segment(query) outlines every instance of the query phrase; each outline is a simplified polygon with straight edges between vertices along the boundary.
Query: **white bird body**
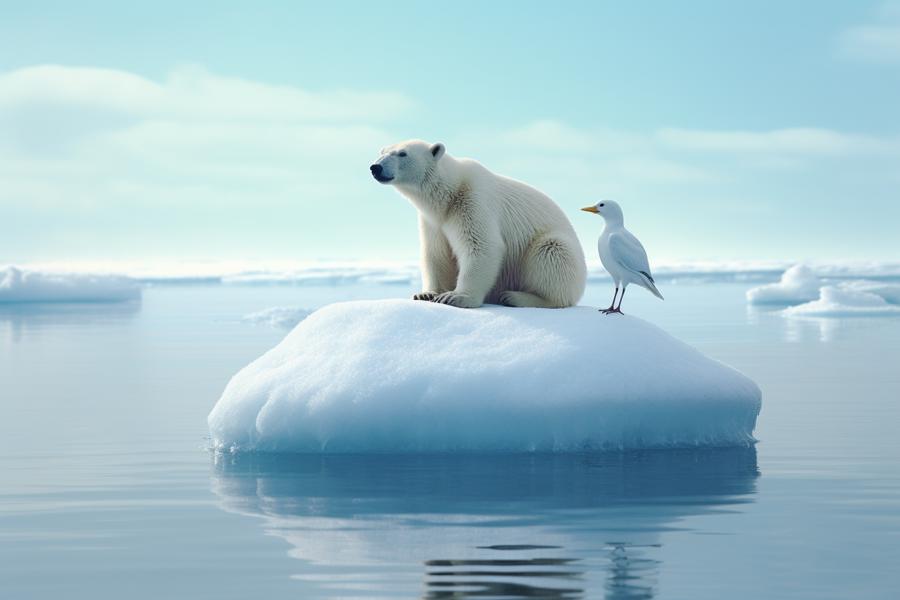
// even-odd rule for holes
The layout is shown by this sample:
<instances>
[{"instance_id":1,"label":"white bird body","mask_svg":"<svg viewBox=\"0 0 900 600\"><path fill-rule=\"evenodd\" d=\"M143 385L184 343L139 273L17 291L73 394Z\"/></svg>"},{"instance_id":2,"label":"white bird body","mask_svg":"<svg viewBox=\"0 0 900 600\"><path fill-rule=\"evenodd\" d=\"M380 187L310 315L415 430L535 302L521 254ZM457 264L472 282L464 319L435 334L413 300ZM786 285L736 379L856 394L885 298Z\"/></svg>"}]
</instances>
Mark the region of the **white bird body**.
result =
<instances>
[{"instance_id":1,"label":"white bird body","mask_svg":"<svg viewBox=\"0 0 900 600\"><path fill-rule=\"evenodd\" d=\"M646 252L640 241L623 226L612 226L608 223L604 229L598 241L598 251L601 262L612 278L617 287L623 288L630 283L634 283L646 288L659 298L664 298L656 287L652 276Z\"/></svg>"},{"instance_id":2,"label":"white bird body","mask_svg":"<svg viewBox=\"0 0 900 600\"><path fill-rule=\"evenodd\" d=\"M605 218L605 226L598 241L598 251L601 262L614 281L617 291L621 288L623 297L628 284L634 283L644 287L659 298L664 299L656 286L651 272L646 251L640 241L624 227L623 214L618 204L612 201L605 201L581 210L599 214Z\"/></svg>"}]
</instances>

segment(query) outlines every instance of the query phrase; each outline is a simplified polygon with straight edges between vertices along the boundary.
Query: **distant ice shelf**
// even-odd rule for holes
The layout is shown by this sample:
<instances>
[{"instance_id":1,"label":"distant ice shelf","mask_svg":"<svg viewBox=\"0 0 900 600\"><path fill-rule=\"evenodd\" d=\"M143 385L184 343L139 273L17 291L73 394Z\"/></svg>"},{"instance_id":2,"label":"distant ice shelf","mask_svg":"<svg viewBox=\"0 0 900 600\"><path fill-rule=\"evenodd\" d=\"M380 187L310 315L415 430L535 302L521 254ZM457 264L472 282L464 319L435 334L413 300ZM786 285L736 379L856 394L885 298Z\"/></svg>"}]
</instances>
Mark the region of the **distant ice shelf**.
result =
<instances>
[{"instance_id":1,"label":"distant ice shelf","mask_svg":"<svg viewBox=\"0 0 900 600\"><path fill-rule=\"evenodd\" d=\"M761 402L761 391L753 381L735 370L708 357L651 324L631 316L605 315L588 306L559 310L495 307L467 310L423 302L386 300L339 303L323 307L302 321L282 342L233 377L208 418L212 446L221 451L328 452L562 451L750 444Z\"/></svg>"},{"instance_id":2,"label":"distant ice shelf","mask_svg":"<svg viewBox=\"0 0 900 600\"><path fill-rule=\"evenodd\" d=\"M122 276L75 273L59 273L37 272L10 266L0 270L0 303L73 302L119 302L139 299L141 295L141 288L135 280Z\"/></svg>"},{"instance_id":3,"label":"distant ice shelf","mask_svg":"<svg viewBox=\"0 0 900 600\"><path fill-rule=\"evenodd\" d=\"M69 261L35 262L17 265L20 270L39 273L51 273L59 275L119 274L146 285L222 285L265 286L274 285L297 286L379 285L413 286L420 279L418 262L412 261L353 260L336 261L330 260L301 261L272 259L268 260L206 261L199 260L159 261L124 261L111 259L96 261ZM793 263L785 261L710 261L662 262L654 264L654 275L657 280L669 283L701 283L734 282L767 284L776 280ZM831 280L867 279L900 282L900 262L891 261L808 262L804 268L809 276ZM588 281L593 282L609 282L609 276L596 259L588 263ZM818 289L814 289L798 302L815 299ZM795 300L789 299L775 303L792 304Z\"/></svg>"}]
</instances>

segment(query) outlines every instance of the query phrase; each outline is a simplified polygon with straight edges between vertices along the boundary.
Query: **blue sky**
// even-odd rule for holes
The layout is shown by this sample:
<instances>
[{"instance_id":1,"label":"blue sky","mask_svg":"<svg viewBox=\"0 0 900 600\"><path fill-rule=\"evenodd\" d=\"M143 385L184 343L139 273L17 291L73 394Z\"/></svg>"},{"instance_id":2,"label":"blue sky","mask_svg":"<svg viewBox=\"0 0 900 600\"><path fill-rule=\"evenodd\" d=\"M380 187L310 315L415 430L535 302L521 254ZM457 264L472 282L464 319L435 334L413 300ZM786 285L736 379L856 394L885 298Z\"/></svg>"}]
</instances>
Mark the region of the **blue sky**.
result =
<instances>
[{"instance_id":1,"label":"blue sky","mask_svg":"<svg viewBox=\"0 0 900 600\"><path fill-rule=\"evenodd\" d=\"M155 2L138 7L109 2L35 2L4 6L0 29L0 262L109 259L407 259L418 253L414 210L398 194L371 181L366 168L381 146L412 136L447 143L449 153L481 159L489 168L539 186L568 211L586 247L592 248L602 223L576 209L605 197L621 202L628 222L656 260L797 259L899 259L900 251L900 3L808 2L575 3L453 2L222 3L216 11L180 2Z\"/></svg>"}]
</instances>

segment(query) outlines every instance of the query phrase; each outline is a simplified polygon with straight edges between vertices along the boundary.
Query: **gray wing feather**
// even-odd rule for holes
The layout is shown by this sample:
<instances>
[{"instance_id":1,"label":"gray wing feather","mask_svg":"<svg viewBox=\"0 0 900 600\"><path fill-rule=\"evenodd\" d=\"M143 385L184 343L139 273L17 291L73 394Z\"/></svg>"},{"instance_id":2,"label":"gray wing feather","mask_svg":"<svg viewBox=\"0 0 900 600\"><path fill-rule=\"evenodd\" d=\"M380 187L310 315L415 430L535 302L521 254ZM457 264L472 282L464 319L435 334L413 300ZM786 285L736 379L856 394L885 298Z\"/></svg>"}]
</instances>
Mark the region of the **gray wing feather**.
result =
<instances>
[{"instance_id":1,"label":"gray wing feather","mask_svg":"<svg viewBox=\"0 0 900 600\"><path fill-rule=\"evenodd\" d=\"M647 254L644 248L638 239L627 231L613 233L609 237L609 247L614 258L624 267L634 272L643 274L652 282Z\"/></svg>"}]
</instances>

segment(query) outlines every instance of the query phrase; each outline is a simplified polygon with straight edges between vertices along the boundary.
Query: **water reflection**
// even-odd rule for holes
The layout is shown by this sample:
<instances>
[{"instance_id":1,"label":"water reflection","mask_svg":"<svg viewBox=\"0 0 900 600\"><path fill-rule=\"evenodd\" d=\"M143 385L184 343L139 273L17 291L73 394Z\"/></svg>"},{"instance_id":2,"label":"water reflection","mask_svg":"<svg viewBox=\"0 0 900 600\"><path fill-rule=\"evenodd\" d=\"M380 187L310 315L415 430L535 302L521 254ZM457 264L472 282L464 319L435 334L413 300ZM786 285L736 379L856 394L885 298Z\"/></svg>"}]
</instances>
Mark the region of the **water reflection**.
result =
<instances>
[{"instance_id":1,"label":"water reflection","mask_svg":"<svg viewBox=\"0 0 900 600\"><path fill-rule=\"evenodd\" d=\"M49 328L56 329L70 327L78 327L84 329L110 324L118 324L123 321L132 318L140 312L142 304L139 300L125 302L109 303L0 303L0 340L7 340L14 343L21 342L30 333L36 333Z\"/></svg>"},{"instance_id":2,"label":"water reflection","mask_svg":"<svg viewBox=\"0 0 900 600\"><path fill-rule=\"evenodd\" d=\"M568 585L577 585L577 580L583 579L584 571L576 567L577 559L551 558L533 558L529 559L464 560L429 560L425 562L427 590L424 597L428 599L457 598L481 598L485 597L566 599L582 597L584 590L580 587L566 587L566 580L575 580ZM551 585L562 581L562 587Z\"/></svg>"},{"instance_id":3,"label":"water reflection","mask_svg":"<svg viewBox=\"0 0 900 600\"><path fill-rule=\"evenodd\" d=\"M647 556L647 548L638 546L630 546L624 543L615 543L610 553L610 567L605 586L605 599L610 600L636 600L653 598L660 561ZM648 548L660 547L656 545Z\"/></svg>"},{"instance_id":4,"label":"water reflection","mask_svg":"<svg viewBox=\"0 0 900 600\"><path fill-rule=\"evenodd\" d=\"M286 540L301 572L291 576L314 589L304 591L306 597L331 597L350 590L361 597L486 598L605 598L622 600L653 597L657 587L663 533L680 528L683 518L740 506L751 501L758 472L754 447L574 455L303 456L254 455L216 458L211 485L225 511L261 518L265 534Z\"/></svg>"},{"instance_id":5,"label":"water reflection","mask_svg":"<svg viewBox=\"0 0 900 600\"><path fill-rule=\"evenodd\" d=\"M787 317L782 314L783 307L773 308L774 307L762 308L752 305L747 305L747 322L754 326L758 326L767 320L773 323L782 330L784 341L788 343L801 343L811 340L816 340L823 343L829 343L834 342L839 328L843 322L841 318L817 317L806 316L802 317Z\"/></svg>"},{"instance_id":6,"label":"water reflection","mask_svg":"<svg viewBox=\"0 0 900 600\"><path fill-rule=\"evenodd\" d=\"M809 339L816 339L823 343L829 343L835 341L836 334L841 323L840 319L830 318L805 317L799 318L784 318L784 333L785 341L795 343L803 342Z\"/></svg>"}]
</instances>

